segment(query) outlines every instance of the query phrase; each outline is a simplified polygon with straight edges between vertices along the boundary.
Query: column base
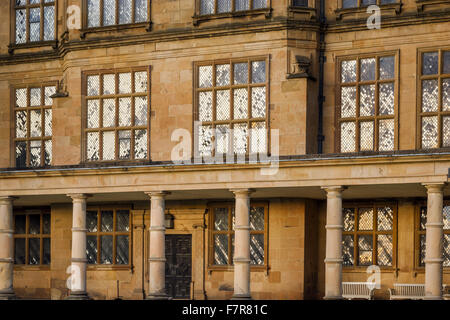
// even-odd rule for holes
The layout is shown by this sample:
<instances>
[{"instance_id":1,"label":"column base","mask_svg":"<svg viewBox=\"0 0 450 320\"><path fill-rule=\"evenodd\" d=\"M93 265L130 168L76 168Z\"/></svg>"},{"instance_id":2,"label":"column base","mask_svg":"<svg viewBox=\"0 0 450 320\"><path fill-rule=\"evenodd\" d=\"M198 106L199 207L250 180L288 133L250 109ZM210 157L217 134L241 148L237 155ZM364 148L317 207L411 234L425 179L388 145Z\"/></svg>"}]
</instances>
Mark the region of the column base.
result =
<instances>
[{"instance_id":1,"label":"column base","mask_svg":"<svg viewBox=\"0 0 450 320\"><path fill-rule=\"evenodd\" d=\"M232 298L229 300L252 300L251 295L249 294L233 294Z\"/></svg>"},{"instance_id":2,"label":"column base","mask_svg":"<svg viewBox=\"0 0 450 320\"><path fill-rule=\"evenodd\" d=\"M84 293L72 293L64 300L91 300L87 294L88 293L82 292Z\"/></svg>"},{"instance_id":3,"label":"column base","mask_svg":"<svg viewBox=\"0 0 450 320\"><path fill-rule=\"evenodd\" d=\"M166 294L149 294L146 298L145 300L172 300L172 297L170 297Z\"/></svg>"},{"instance_id":4,"label":"column base","mask_svg":"<svg viewBox=\"0 0 450 320\"><path fill-rule=\"evenodd\" d=\"M16 295L14 294L16 293L0 293L0 300L16 300L18 299Z\"/></svg>"}]
</instances>

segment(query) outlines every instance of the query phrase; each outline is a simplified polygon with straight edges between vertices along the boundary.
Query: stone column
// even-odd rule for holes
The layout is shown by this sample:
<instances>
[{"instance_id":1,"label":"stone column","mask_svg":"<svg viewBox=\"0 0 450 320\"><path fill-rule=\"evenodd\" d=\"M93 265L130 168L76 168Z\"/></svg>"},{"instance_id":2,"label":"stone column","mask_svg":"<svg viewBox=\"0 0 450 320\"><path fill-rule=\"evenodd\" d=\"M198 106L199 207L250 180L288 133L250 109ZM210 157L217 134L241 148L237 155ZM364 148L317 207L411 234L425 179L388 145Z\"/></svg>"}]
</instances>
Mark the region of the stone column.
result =
<instances>
[{"instance_id":1,"label":"stone column","mask_svg":"<svg viewBox=\"0 0 450 320\"><path fill-rule=\"evenodd\" d=\"M164 300L169 299L165 286L165 264L166 260L165 255L165 197L170 193L162 191L158 192L147 192L151 199L150 234L149 257L149 293L146 299L153 300Z\"/></svg>"},{"instance_id":2,"label":"stone column","mask_svg":"<svg viewBox=\"0 0 450 320\"><path fill-rule=\"evenodd\" d=\"M4 300L15 299L13 284L14 249L13 226L13 205L14 197L5 196L0 198L0 300Z\"/></svg>"},{"instance_id":3,"label":"stone column","mask_svg":"<svg viewBox=\"0 0 450 320\"><path fill-rule=\"evenodd\" d=\"M445 184L443 183L434 183L432 184L424 184L427 190L427 211L426 234L425 274L425 299L434 300L442 300L442 289L443 275L442 276L443 253L443 191Z\"/></svg>"},{"instance_id":4,"label":"stone column","mask_svg":"<svg viewBox=\"0 0 450 320\"><path fill-rule=\"evenodd\" d=\"M86 235L87 231L86 224L86 202L90 195L84 194L69 194L68 196L72 198L73 203L72 244L72 256L71 260L70 294L67 299L74 300L85 300L89 299L86 289L86 269L87 265L86 246Z\"/></svg>"},{"instance_id":5,"label":"stone column","mask_svg":"<svg viewBox=\"0 0 450 320\"><path fill-rule=\"evenodd\" d=\"M234 190L230 190L235 194L235 245L233 261L234 263L234 293L232 299L251 299L250 286L250 224L249 220L250 208L250 194L254 191L250 189L238 189Z\"/></svg>"},{"instance_id":6,"label":"stone column","mask_svg":"<svg viewBox=\"0 0 450 320\"><path fill-rule=\"evenodd\" d=\"M328 187L323 187L327 194L327 206L326 231L326 247L325 268L325 295L324 299L342 299L342 264L343 260L342 255L342 234L343 228L342 205L342 192L345 188L341 186L330 186Z\"/></svg>"}]
</instances>

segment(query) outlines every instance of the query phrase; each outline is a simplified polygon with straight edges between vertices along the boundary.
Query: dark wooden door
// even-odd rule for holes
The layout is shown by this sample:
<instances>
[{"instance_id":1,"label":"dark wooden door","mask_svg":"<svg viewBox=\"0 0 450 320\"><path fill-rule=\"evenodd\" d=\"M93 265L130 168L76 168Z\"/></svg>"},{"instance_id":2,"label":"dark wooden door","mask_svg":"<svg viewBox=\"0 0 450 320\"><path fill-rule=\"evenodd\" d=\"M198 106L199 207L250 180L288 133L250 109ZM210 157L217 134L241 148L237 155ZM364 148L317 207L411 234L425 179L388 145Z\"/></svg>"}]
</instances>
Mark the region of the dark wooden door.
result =
<instances>
[{"instance_id":1,"label":"dark wooden door","mask_svg":"<svg viewBox=\"0 0 450 320\"><path fill-rule=\"evenodd\" d=\"M192 239L191 235L166 235L165 239L166 253L165 278L166 288L168 295L175 299L190 299L191 269L192 271Z\"/></svg>"}]
</instances>

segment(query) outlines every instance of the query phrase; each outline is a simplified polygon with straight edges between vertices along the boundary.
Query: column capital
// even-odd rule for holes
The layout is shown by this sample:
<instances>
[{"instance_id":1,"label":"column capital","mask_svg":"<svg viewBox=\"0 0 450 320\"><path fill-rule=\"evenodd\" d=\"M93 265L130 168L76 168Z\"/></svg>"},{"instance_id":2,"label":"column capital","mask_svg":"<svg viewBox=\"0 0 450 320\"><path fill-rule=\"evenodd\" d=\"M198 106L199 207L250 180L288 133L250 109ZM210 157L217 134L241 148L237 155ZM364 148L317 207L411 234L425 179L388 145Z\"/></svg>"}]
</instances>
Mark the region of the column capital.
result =
<instances>
[{"instance_id":1,"label":"column capital","mask_svg":"<svg viewBox=\"0 0 450 320\"><path fill-rule=\"evenodd\" d=\"M171 194L171 192L165 191L150 191L148 192L143 192L146 194L151 198L164 198L169 195Z\"/></svg>"},{"instance_id":2,"label":"column capital","mask_svg":"<svg viewBox=\"0 0 450 320\"><path fill-rule=\"evenodd\" d=\"M442 193L444 188L447 184L448 183L443 182L440 182L436 183L422 183L423 186L427 189L427 193Z\"/></svg>"},{"instance_id":3,"label":"column capital","mask_svg":"<svg viewBox=\"0 0 450 320\"><path fill-rule=\"evenodd\" d=\"M18 199L18 197L10 196L0 196L0 204L12 204L13 201L17 199Z\"/></svg>"},{"instance_id":4,"label":"column capital","mask_svg":"<svg viewBox=\"0 0 450 320\"><path fill-rule=\"evenodd\" d=\"M341 193L349 187L345 186L323 186L325 187L321 187L321 189L325 190L327 194L327 197L330 194L339 194Z\"/></svg>"},{"instance_id":5,"label":"column capital","mask_svg":"<svg viewBox=\"0 0 450 320\"><path fill-rule=\"evenodd\" d=\"M244 197L248 197L257 190L253 189L245 188L238 188L236 189L230 189L231 192L234 193L236 198Z\"/></svg>"},{"instance_id":6,"label":"column capital","mask_svg":"<svg viewBox=\"0 0 450 320\"><path fill-rule=\"evenodd\" d=\"M73 194L67 194L68 197L72 198L73 202L78 201L85 200L93 196L91 194L75 193Z\"/></svg>"}]
</instances>

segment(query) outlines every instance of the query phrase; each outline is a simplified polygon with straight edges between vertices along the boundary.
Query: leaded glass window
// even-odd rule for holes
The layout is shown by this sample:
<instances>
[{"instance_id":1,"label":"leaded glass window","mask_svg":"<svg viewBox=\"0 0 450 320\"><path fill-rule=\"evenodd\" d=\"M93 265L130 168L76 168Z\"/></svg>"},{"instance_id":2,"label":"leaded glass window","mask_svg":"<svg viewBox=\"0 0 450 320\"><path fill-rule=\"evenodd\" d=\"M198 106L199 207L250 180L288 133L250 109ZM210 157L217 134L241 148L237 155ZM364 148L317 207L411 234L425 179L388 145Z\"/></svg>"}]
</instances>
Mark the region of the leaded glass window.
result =
<instances>
[{"instance_id":1,"label":"leaded glass window","mask_svg":"<svg viewBox=\"0 0 450 320\"><path fill-rule=\"evenodd\" d=\"M252 10L263 9L268 7L268 0L199 0L199 11L200 15L207 15L220 14L234 12L247 11Z\"/></svg>"},{"instance_id":2,"label":"leaded glass window","mask_svg":"<svg viewBox=\"0 0 450 320\"><path fill-rule=\"evenodd\" d=\"M382 5L396 3L399 1L397 0L342 0L342 8L351 8L366 7L372 5Z\"/></svg>"},{"instance_id":3,"label":"leaded glass window","mask_svg":"<svg viewBox=\"0 0 450 320\"><path fill-rule=\"evenodd\" d=\"M149 81L149 70L140 68L117 72L113 71L89 72L84 75L85 105L85 156L87 161L141 160L148 159L149 115L150 106Z\"/></svg>"},{"instance_id":4,"label":"leaded glass window","mask_svg":"<svg viewBox=\"0 0 450 320\"><path fill-rule=\"evenodd\" d=\"M14 35L16 44L21 44L45 41L50 41L55 40L55 32L56 28L55 23L56 20L55 15L55 0L13 0L14 6L15 33Z\"/></svg>"},{"instance_id":5,"label":"leaded glass window","mask_svg":"<svg viewBox=\"0 0 450 320\"><path fill-rule=\"evenodd\" d=\"M219 61L212 63L197 65L196 98L196 120L201 122L197 133L193 136L198 138L198 154L202 156L213 156L219 154L236 154L263 153L267 152L267 132L268 88L268 62L266 58L231 61Z\"/></svg>"},{"instance_id":6,"label":"leaded glass window","mask_svg":"<svg viewBox=\"0 0 450 320\"><path fill-rule=\"evenodd\" d=\"M18 265L50 265L51 255L51 248L50 244L51 240L51 228L50 209L39 209L37 210L27 210L14 213L14 263Z\"/></svg>"},{"instance_id":7,"label":"leaded glass window","mask_svg":"<svg viewBox=\"0 0 450 320\"><path fill-rule=\"evenodd\" d=\"M427 211L427 206L421 206L419 212L417 227L416 232L416 245L418 256L417 258L419 267L425 267L426 241L426 233ZM443 261L443 267L450 267L450 203L445 200L443 208Z\"/></svg>"},{"instance_id":8,"label":"leaded glass window","mask_svg":"<svg viewBox=\"0 0 450 320\"><path fill-rule=\"evenodd\" d=\"M349 267L377 265L383 267L392 267L394 264L394 243L396 216L396 209L394 205L375 204L358 204L353 206L349 205L343 206L343 238L342 242L343 258L343 267Z\"/></svg>"},{"instance_id":9,"label":"leaded glass window","mask_svg":"<svg viewBox=\"0 0 450 320\"><path fill-rule=\"evenodd\" d=\"M51 165L52 159L52 108L53 100L51 97L56 91L56 85L42 85L42 86L15 88L13 91L14 104L13 108L14 116L14 134L15 162L16 167L39 167Z\"/></svg>"},{"instance_id":10,"label":"leaded glass window","mask_svg":"<svg viewBox=\"0 0 450 320\"><path fill-rule=\"evenodd\" d=\"M420 99L419 122L421 130L420 143L422 149L428 149L446 147L450 147L450 51L437 50L435 51L421 53L421 62L420 91L421 95Z\"/></svg>"},{"instance_id":11,"label":"leaded glass window","mask_svg":"<svg viewBox=\"0 0 450 320\"><path fill-rule=\"evenodd\" d=\"M397 82L396 59L395 55L379 55L340 60L339 67L338 106L337 111L338 115L339 145L340 152L382 151L393 151L396 147L396 86Z\"/></svg>"},{"instance_id":12,"label":"leaded glass window","mask_svg":"<svg viewBox=\"0 0 450 320\"><path fill-rule=\"evenodd\" d=\"M215 266L220 266L233 265L234 243L235 211L234 203L227 205L219 205L211 207L211 239L212 243L211 260L211 264ZM250 256L252 265L265 265L265 249L267 245L267 230L266 226L267 220L267 205L262 205L252 204L250 210Z\"/></svg>"},{"instance_id":13,"label":"leaded glass window","mask_svg":"<svg viewBox=\"0 0 450 320\"><path fill-rule=\"evenodd\" d=\"M292 0L292 6L295 7L308 7L308 0Z\"/></svg>"},{"instance_id":14,"label":"leaded glass window","mask_svg":"<svg viewBox=\"0 0 450 320\"><path fill-rule=\"evenodd\" d=\"M150 5L148 0L86 0L87 16L87 27L89 28L109 26L114 25L133 24L146 22L148 21Z\"/></svg>"},{"instance_id":15,"label":"leaded glass window","mask_svg":"<svg viewBox=\"0 0 450 320\"><path fill-rule=\"evenodd\" d=\"M115 265L130 265L131 241L131 215L129 209L109 208L88 208L86 214L87 241L86 246L86 252L89 265L90 264Z\"/></svg>"}]
</instances>

